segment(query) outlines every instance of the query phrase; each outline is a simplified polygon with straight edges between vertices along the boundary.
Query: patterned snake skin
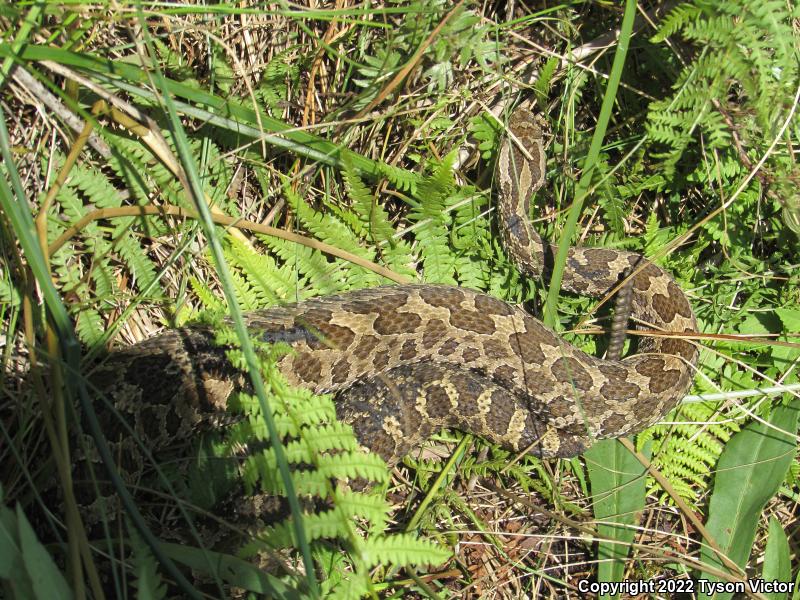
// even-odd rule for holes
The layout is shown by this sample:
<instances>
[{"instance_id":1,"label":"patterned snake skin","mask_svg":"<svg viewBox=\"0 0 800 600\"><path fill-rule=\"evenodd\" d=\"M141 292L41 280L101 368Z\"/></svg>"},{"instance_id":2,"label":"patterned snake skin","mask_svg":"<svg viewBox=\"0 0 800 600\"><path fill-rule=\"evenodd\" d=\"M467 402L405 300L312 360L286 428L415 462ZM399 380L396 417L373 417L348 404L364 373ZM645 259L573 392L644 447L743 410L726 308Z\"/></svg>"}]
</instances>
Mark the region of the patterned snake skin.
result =
<instances>
[{"instance_id":1,"label":"patterned snake skin","mask_svg":"<svg viewBox=\"0 0 800 600\"><path fill-rule=\"evenodd\" d=\"M576 455L598 438L618 437L643 429L674 407L690 386L698 350L679 335L696 331L695 317L685 295L666 272L634 253L609 249L572 247L563 280L563 290L599 297L618 284L622 273L632 272L630 295L632 316L646 328L676 334L640 338L637 354L618 360L601 360L576 349L520 308L470 289L428 284L378 287L250 313L246 320L252 335L266 341L286 341L294 350L279 361L279 369L292 384L321 392L336 392L339 415L352 424L360 440L392 463L431 433L448 426L476 434L512 449L547 457ZM232 371L222 351L211 344L212 333L199 327L174 330L115 353L94 378L122 413L132 417L137 433L157 446L187 437L211 413L221 411L241 377ZM495 171L503 243L525 276L539 278L551 262L556 248L544 244L528 222L529 196L543 184L545 162L542 133L531 113L521 108L511 116L510 135L502 145Z\"/></svg>"}]
</instances>

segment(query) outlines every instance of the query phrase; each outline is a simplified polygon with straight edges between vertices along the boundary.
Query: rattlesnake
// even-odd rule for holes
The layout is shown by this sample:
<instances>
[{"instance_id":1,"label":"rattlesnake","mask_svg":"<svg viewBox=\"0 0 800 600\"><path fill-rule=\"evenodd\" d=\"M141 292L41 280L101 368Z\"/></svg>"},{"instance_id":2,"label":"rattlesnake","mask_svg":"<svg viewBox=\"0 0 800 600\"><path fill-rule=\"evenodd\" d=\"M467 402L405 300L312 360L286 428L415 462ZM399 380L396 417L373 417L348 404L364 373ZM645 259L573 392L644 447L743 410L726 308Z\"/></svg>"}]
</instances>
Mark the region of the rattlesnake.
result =
<instances>
[{"instance_id":1,"label":"rattlesnake","mask_svg":"<svg viewBox=\"0 0 800 600\"><path fill-rule=\"evenodd\" d=\"M620 360L601 360L581 352L518 307L471 289L426 284L377 287L249 313L246 320L250 334L264 341L289 343L293 350L279 361L278 368L290 383L319 392L336 392L339 415L352 424L360 440L392 462L435 429L453 427L477 434L513 449L547 457L580 454L594 439L624 436L650 425L675 405L690 385L698 350L679 335L696 331L696 321L687 298L669 274L637 254L613 249L574 247L569 252L562 288L576 293L599 296L618 284L621 274L631 272L631 315L647 328L675 334L641 338L636 354ZM212 341L212 331L199 327L172 330L113 354L93 379L114 401L117 410L134 418L136 431L154 447L190 436L197 423L224 409L228 397L241 379ZM505 247L524 275L538 278L551 262L556 249L544 243L528 222L529 196L543 184L545 160L542 132L531 112L520 108L513 114L495 166L501 234Z\"/></svg>"}]
</instances>

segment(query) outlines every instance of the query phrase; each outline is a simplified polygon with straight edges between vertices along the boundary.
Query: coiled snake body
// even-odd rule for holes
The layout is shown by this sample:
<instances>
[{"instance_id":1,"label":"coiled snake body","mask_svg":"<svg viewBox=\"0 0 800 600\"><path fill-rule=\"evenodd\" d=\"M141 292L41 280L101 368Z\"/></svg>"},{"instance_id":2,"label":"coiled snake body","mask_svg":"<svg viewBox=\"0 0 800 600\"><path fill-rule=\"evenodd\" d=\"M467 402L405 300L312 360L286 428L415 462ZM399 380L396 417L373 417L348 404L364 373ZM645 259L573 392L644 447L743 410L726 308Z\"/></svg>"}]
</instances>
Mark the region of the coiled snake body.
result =
<instances>
[{"instance_id":1,"label":"coiled snake body","mask_svg":"<svg viewBox=\"0 0 800 600\"><path fill-rule=\"evenodd\" d=\"M523 310L482 293L463 288L424 284L372 288L249 313L248 329L262 340L288 342L294 350L277 365L290 383L320 392L336 392L339 415L352 424L360 440L392 462L433 431L449 426L477 434L518 451L526 450L541 456L568 456L582 452L594 439L624 436L650 425L676 404L690 385L697 352L694 345L676 336L642 337L636 354L620 360L603 360L588 355L566 342ZM166 442L189 433L207 410L223 408L235 382L222 350L211 344L211 333L201 328L176 329L116 353L96 377L121 412L136 415L138 432L150 438L161 434ZM666 272L634 253L609 249L575 247L570 250L562 288L576 293L599 296L618 284L622 273L632 271L631 315L648 328L678 334L695 332L696 320L685 295ZM528 110L516 110L509 125L511 135L503 142L495 170L503 243L525 276L539 277L555 252L543 243L528 222L529 197L545 180L542 134Z\"/></svg>"}]
</instances>

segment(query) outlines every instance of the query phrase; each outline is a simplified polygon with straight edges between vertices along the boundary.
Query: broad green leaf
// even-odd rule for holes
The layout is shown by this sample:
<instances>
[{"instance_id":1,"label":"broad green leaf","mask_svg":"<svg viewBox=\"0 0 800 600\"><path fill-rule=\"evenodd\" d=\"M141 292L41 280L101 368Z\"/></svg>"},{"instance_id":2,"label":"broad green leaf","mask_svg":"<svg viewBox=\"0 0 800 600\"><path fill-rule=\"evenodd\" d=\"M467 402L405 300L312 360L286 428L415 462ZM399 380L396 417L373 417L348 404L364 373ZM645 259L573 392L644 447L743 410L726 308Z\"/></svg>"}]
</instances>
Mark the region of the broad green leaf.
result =
<instances>
[{"instance_id":1,"label":"broad green leaf","mask_svg":"<svg viewBox=\"0 0 800 600\"><path fill-rule=\"evenodd\" d=\"M765 581L791 582L791 572L790 551L787 537L782 525L775 517L770 517L769 530L762 575ZM772 600L784 600L788 595L779 591L763 594Z\"/></svg>"},{"instance_id":2,"label":"broad green leaf","mask_svg":"<svg viewBox=\"0 0 800 600\"><path fill-rule=\"evenodd\" d=\"M800 331L800 310L790 308L783 307L775 309L775 312L781 320L786 330L795 332Z\"/></svg>"},{"instance_id":3,"label":"broad green leaf","mask_svg":"<svg viewBox=\"0 0 800 600\"><path fill-rule=\"evenodd\" d=\"M709 515L706 528L722 551L735 563L744 569L751 551L762 509L778 490L796 453L795 436L800 405L794 404L775 408L768 422L753 421L731 438L718 463L713 492L709 504ZM701 561L718 569L726 569L714 551L705 544L701 551ZM718 600L730 598L731 593L713 595ZM703 573L702 577L711 581L719 580L709 573ZM713 597L705 592L698 597Z\"/></svg>"},{"instance_id":4,"label":"broad green leaf","mask_svg":"<svg viewBox=\"0 0 800 600\"><path fill-rule=\"evenodd\" d=\"M800 331L800 310L794 308L782 307L775 309L775 313L779 318L783 326L783 330L784 334L779 338L782 341L793 342L797 342L797 337L787 337L787 332L796 332ZM791 364L798 360L800 356L800 349L796 347L776 346L771 346L771 354L777 365L787 368Z\"/></svg>"},{"instance_id":5,"label":"broad green leaf","mask_svg":"<svg viewBox=\"0 0 800 600\"><path fill-rule=\"evenodd\" d=\"M24 567L31 582L35 598L42 600L70 600L73 596L69 586L50 555L37 538L23 511L18 504L16 513L18 532Z\"/></svg>"},{"instance_id":6,"label":"broad green leaf","mask_svg":"<svg viewBox=\"0 0 800 600\"><path fill-rule=\"evenodd\" d=\"M16 568L16 564L19 559L19 549L16 534L16 526L13 513L6 507L0 505L0 579L8 579Z\"/></svg>"},{"instance_id":7,"label":"broad green leaf","mask_svg":"<svg viewBox=\"0 0 800 600\"><path fill-rule=\"evenodd\" d=\"M28 575L22 564L22 558L18 540L16 519L13 511L0 504L0 580L4 580L5 589L11 591L12 597L26 598L34 595Z\"/></svg>"},{"instance_id":8,"label":"broad green leaf","mask_svg":"<svg viewBox=\"0 0 800 600\"><path fill-rule=\"evenodd\" d=\"M645 498L646 469L627 448L617 440L604 440L593 445L584 455L591 485L594 515L598 523L598 532L601 538L615 541L598 541L598 582L621 582L624 572L625 561L635 534L634 528L640 511L644 508Z\"/></svg>"}]
</instances>

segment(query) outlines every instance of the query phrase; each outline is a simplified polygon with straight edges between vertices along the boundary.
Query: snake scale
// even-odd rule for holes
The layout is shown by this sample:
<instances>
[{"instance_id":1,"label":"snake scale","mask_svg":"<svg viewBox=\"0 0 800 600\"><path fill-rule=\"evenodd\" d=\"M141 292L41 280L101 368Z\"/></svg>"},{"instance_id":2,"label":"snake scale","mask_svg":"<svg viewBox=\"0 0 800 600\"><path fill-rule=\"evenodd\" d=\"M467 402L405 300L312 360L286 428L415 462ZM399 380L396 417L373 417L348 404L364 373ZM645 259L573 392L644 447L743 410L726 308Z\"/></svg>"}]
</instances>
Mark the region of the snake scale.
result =
<instances>
[{"instance_id":1,"label":"snake scale","mask_svg":"<svg viewBox=\"0 0 800 600\"><path fill-rule=\"evenodd\" d=\"M676 404L690 386L698 349L680 335L696 332L696 321L687 298L669 274L635 253L603 248L573 247L569 252L562 288L579 294L600 296L619 283L622 274L630 272L631 316L642 326L675 335L642 336L637 353L618 361L595 358L570 345L521 308L467 288L426 284L377 287L249 313L246 325L253 336L265 341L284 341L293 348L277 365L289 383L319 392L336 392L339 417L351 423L360 441L392 463L431 433L447 426L474 433L509 448L546 457L571 456L584 451L595 439L624 436L652 424ZM123 415L131 416L136 432L154 448L188 437L203 422L222 412L241 375L233 372L222 350L214 345L212 331L199 327L172 330L114 353L93 378ZM512 115L495 167L501 235L504 245L524 276L539 278L552 262L556 248L544 243L528 222L529 198L545 181L545 157L542 131L530 111L518 108Z\"/></svg>"}]
</instances>

